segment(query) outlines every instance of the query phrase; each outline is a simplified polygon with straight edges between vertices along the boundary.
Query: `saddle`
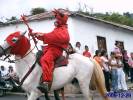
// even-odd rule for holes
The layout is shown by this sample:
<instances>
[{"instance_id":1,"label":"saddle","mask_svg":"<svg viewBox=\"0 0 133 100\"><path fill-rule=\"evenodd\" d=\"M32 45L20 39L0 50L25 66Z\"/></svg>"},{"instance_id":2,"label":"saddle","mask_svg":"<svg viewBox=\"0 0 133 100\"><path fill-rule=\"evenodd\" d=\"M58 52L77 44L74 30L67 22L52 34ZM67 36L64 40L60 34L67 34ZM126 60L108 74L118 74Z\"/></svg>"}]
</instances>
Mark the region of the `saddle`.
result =
<instances>
[{"instance_id":1,"label":"saddle","mask_svg":"<svg viewBox=\"0 0 133 100\"><path fill-rule=\"evenodd\" d=\"M54 68L62 67L63 65L63 67L66 66L67 66L68 62L68 57L62 56L58 57L54 62L55 62ZM36 54L37 62L41 67L40 60L40 59L43 54L43 53L40 49Z\"/></svg>"}]
</instances>

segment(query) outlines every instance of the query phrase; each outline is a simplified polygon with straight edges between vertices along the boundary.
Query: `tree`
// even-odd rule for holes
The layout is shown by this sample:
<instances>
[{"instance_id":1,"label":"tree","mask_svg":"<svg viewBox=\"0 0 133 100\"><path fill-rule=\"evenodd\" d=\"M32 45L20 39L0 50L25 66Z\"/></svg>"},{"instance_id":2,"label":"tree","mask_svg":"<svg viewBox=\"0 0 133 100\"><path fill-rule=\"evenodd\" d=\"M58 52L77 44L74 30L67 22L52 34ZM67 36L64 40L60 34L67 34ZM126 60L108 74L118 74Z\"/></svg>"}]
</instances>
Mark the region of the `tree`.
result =
<instances>
[{"instance_id":1,"label":"tree","mask_svg":"<svg viewBox=\"0 0 133 100\"><path fill-rule=\"evenodd\" d=\"M131 16L129 12L124 13L122 14L130 18Z\"/></svg>"},{"instance_id":2,"label":"tree","mask_svg":"<svg viewBox=\"0 0 133 100\"><path fill-rule=\"evenodd\" d=\"M33 15L34 15L46 12L46 9L42 8L38 7L40 8L32 8L31 13Z\"/></svg>"},{"instance_id":3,"label":"tree","mask_svg":"<svg viewBox=\"0 0 133 100\"><path fill-rule=\"evenodd\" d=\"M131 26L133 27L133 19L132 19L129 17L127 16L130 14L127 13L123 15L121 15L118 13L113 13L110 15L107 14L99 17L97 18L101 18L101 19L113 22L126 25Z\"/></svg>"},{"instance_id":4,"label":"tree","mask_svg":"<svg viewBox=\"0 0 133 100\"><path fill-rule=\"evenodd\" d=\"M14 16L13 16L9 19L6 20L10 21L16 20L18 19Z\"/></svg>"}]
</instances>

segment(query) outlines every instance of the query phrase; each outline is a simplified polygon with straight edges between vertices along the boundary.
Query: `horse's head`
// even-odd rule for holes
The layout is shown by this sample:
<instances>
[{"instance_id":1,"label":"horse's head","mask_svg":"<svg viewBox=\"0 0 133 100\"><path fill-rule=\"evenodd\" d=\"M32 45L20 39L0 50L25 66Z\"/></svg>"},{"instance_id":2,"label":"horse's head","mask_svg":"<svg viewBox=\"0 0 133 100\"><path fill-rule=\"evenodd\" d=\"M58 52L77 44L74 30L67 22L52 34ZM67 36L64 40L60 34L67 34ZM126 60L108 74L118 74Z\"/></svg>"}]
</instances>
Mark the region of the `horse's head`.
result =
<instances>
[{"instance_id":1,"label":"horse's head","mask_svg":"<svg viewBox=\"0 0 133 100\"><path fill-rule=\"evenodd\" d=\"M3 44L1 45L0 46L0 56L2 56L8 54L12 54L21 56L21 57L25 55L28 50L29 50L31 45L30 44L29 39L28 41L27 37L24 36L26 32L22 32L18 31L18 32L11 33L5 40Z\"/></svg>"}]
</instances>

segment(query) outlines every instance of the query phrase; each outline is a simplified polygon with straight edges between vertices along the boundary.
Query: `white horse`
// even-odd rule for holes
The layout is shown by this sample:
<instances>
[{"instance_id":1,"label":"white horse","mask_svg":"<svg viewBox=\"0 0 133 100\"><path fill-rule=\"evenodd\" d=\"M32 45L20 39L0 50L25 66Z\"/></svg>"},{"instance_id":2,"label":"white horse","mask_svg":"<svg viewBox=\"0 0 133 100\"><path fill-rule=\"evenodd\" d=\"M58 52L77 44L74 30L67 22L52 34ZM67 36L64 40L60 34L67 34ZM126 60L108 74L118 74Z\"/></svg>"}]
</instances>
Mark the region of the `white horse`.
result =
<instances>
[{"instance_id":1,"label":"white horse","mask_svg":"<svg viewBox=\"0 0 133 100\"><path fill-rule=\"evenodd\" d=\"M107 91L106 92L104 81L104 77L102 71L100 67L95 61L76 53L75 53L69 56L69 63L67 66L56 68L55 69L53 73L53 84L52 82L51 90L56 90L61 88L65 86L65 85L69 83L75 78L78 80L80 88L85 98L85 100L90 100L89 93L89 87L90 81L93 74L93 80L94 80L96 85L104 99L105 100L109 100L109 98L105 96ZM40 78L42 74L42 71L40 66L36 63L35 67L31 73L25 80L22 85L22 87L28 94L29 92L28 100L35 100L43 94L38 90L37 86L39 85ZM18 51L25 47L28 43L29 45L29 41L20 31L21 35L19 36L13 35L16 33L13 33L6 38L7 41L4 42L4 44L0 45L0 56L4 55L5 53L8 54L12 54L11 51L17 47ZM34 63L36 59L36 57L34 53L33 53L31 49L29 49L22 58L19 54L15 55L15 62L17 75L18 75L20 80L24 77L26 73ZM20 44L24 41L25 45ZM12 45L9 42L15 43ZM16 52L12 53L15 54L15 53ZM27 40L25 41L23 40Z\"/></svg>"}]
</instances>

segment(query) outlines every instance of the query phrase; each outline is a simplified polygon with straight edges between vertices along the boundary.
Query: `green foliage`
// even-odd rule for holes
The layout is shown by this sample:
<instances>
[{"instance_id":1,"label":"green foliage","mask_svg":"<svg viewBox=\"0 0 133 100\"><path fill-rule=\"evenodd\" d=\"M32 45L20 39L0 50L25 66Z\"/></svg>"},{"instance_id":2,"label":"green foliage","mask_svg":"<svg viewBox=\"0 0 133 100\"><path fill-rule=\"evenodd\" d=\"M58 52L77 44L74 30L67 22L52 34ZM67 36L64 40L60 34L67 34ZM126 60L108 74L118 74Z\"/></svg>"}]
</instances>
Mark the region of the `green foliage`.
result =
<instances>
[{"instance_id":1,"label":"green foliage","mask_svg":"<svg viewBox=\"0 0 133 100\"><path fill-rule=\"evenodd\" d=\"M46 12L46 9L42 8L38 7L40 8L32 8L31 13L33 15L34 15Z\"/></svg>"},{"instance_id":2,"label":"green foliage","mask_svg":"<svg viewBox=\"0 0 133 100\"><path fill-rule=\"evenodd\" d=\"M129 18L130 14L128 13L126 13L122 15L118 14L120 13L116 13L108 14L107 13L105 14L101 15L103 16L99 15L101 16L97 15L96 17L101 19L106 20L108 21L117 23L129 26L132 26L133 28L133 20L130 16Z\"/></svg>"},{"instance_id":3,"label":"green foliage","mask_svg":"<svg viewBox=\"0 0 133 100\"><path fill-rule=\"evenodd\" d=\"M13 16L9 19L7 20L10 21L16 20L18 19L14 16Z\"/></svg>"},{"instance_id":4,"label":"green foliage","mask_svg":"<svg viewBox=\"0 0 133 100\"><path fill-rule=\"evenodd\" d=\"M125 25L133 27L133 14L128 13L130 12L123 13L123 15L122 15L118 13L110 13L106 12L106 14L100 13L89 14L89 12L83 12L82 9L79 9L77 12L81 14L92 16L97 18L112 22Z\"/></svg>"}]
</instances>

